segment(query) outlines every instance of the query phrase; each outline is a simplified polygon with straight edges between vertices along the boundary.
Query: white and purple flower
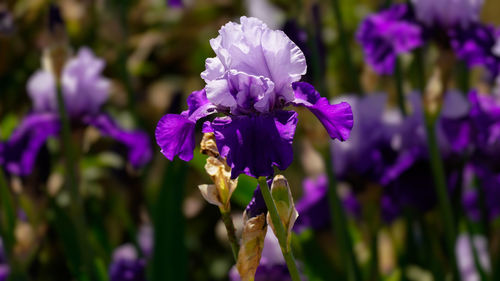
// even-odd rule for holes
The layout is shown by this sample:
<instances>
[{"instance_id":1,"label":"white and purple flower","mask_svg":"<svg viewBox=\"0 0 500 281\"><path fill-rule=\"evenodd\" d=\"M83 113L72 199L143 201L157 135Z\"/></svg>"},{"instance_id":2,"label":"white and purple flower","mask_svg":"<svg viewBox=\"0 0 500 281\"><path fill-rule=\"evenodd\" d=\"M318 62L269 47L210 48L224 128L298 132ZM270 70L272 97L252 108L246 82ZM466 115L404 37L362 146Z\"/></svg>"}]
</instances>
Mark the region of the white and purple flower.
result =
<instances>
[{"instance_id":1,"label":"white and purple flower","mask_svg":"<svg viewBox=\"0 0 500 281\"><path fill-rule=\"evenodd\" d=\"M116 124L111 117L100 110L101 106L108 99L110 82L101 75L104 68L104 61L98 58L88 48L81 48L76 57L70 59L64 66L61 79L61 87L66 109L72 123L75 127L92 126L98 129L102 135L113 138L127 147L129 161L136 168L146 164L151 158L151 150L148 135L141 131L125 131ZM61 123L59 117L57 104L56 85L55 79L52 73L46 70L39 70L28 80L27 91L33 103L33 111L28 114L6 142L0 144L0 164L10 173L22 176L30 175L34 167L38 153L49 137L57 137L61 130Z\"/></svg>"},{"instance_id":2,"label":"white and purple flower","mask_svg":"<svg viewBox=\"0 0 500 281\"><path fill-rule=\"evenodd\" d=\"M297 113L286 109L289 105L306 107L322 122L332 139L346 140L353 125L352 114L349 104L345 103L332 105L315 90L313 86L304 82L298 82L307 69L305 57L301 50L281 31L271 30L262 22L255 18L241 17L241 24L230 22L220 29L218 37L209 41L217 56L206 60L206 70L200 74L206 83L205 89L192 93L187 101L189 108L179 115L167 114L160 121L156 129L156 139L164 155L171 161L177 154L181 160L189 161L192 157L195 144L194 132L196 121L209 115L218 113L226 115L204 123L203 132L215 132L216 142L220 152L232 169L232 179L243 173L253 177L273 175L273 165L284 171L291 163L293 158L292 142L297 122Z\"/></svg>"},{"instance_id":3,"label":"white and purple flower","mask_svg":"<svg viewBox=\"0 0 500 281\"><path fill-rule=\"evenodd\" d=\"M179 114L167 114L159 121L156 131L157 142L165 156L171 161L177 154L181 160L189 161L192 157L195 144L195 125L198 120L214 113L224 114L224 117L217 117L212 121L205 121L203 128L203 132L214 132L218 149L232 169L232 179L243 173L255 177L273 175L273 165L284 171L291 163L293 158L292 142L297 122L297 113L286 109L289 105L306 107L321 121L332 139L346 140L353 125L352 113L348 103L332 105L309 84L302 82L298 82L307 69L305 57L301 50L281 31L270 30L263 22L255 18L240 17L241 24L230 22L219 30L219 36L209 41L217 57L206 59L206 70L200 74L206 83L204 90L193 92L187 101L189 109Z\"/></svg>"}]
</instances>

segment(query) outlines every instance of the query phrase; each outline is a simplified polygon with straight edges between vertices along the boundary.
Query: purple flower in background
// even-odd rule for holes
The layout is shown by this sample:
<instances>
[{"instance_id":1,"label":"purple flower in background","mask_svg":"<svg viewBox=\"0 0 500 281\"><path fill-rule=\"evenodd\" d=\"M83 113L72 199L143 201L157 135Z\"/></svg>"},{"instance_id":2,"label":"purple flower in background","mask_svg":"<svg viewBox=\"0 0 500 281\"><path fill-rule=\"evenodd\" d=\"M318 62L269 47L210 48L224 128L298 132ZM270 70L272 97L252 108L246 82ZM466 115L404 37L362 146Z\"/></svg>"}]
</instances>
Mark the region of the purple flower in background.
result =
<instances>
[{"instance_id":1,"label":"purple flower in background","mask_svg":"<svg viewBox=\"0 0 500 281\"><path fill-rule=\"evenodd\" d=\"M261 260L256 272L254 281L290 281L292 280L290 276L277 239L270 227L268 227L267 232L264 243ZM229 281L242 281L235 267L233 267L229 273ZM305 280L303 276L301 280Z\"/></svg>"},{"instance_id":2,"label":"purple flower in background","mask_svg":"<svg viewBox=\"0 0 500 281\"><path fill-rule=\"evenodd\" d=\"M500 53L496 52L495 46L500 35L499 31L493 26L480 23L472 23L466 27L458 26L449 30L450 43L457 57L466 62L469 67L478 66L483 66L490 72L493 77L496 77L500 71Z\"/></svg>"},{"instance_id":3,"label":"purple flower in background","mask_svg":"<svg viewBox=\"0 0 500 281\"><path fill-rule=\"evenodd\" d=\"M169 7L178 8L183 7L183 5L182 0L167 0L167 4Z\"/></svg>"},{"instance_id":4,"label":"purple flower in background","mask_svg":"<svg viewBox=\"0 0 500 281\"><path fill-rule=\"evenodd\" d=\"M0 281L5 281L8 279L10 271L10 268L7 262L5 255L2 239L0 237Z\"/></svg>"},{"instance_id":5,"label":"purple flower in background","mask_svg":"<svg viewBox=\"0 0 500 281\"><path fill-rule=\"evenodd\" d=\"M179 115L167 114L159 121L156 131L157 142L165 156L171 161L177 154L181 160L188 161L192 159L195 145L195 125L198 120L214 113L220 113L226 115L204 123L203 132L214 132L218 149L232 169L232 179L243 173L253 177L273 175L273 165L284 171L293 161L292 143L297 121L297 112L285 110L286 106L303 106L309 109L322 123L332 139L346 140L353 125L351 108L347 103L332 105L315 90L313 86L304 82L297 82L306 72L306 61L303 53L283 32L269 29L266 25L256 18L240 17L241 24L230 22L219 30L219 36L209 41L217 57L206 59L206 70L200 74L207 84L202 91L193 92L187 101L188 109Z\"/></svg>"},{"instance_id":6,"label":"purple flower in background","mask_svg":"<svg viewBox=\"0 0 500 281\"><path fill-rule=\"evenodd\" d=\"M151 157L151 150L148 135L141 131L126 131L120 128L109 115L102 113L100 109L102 105L108 99L110 82L101 75L104 67L104 61L98 58L87 48L81 48L76 57L72 58L65 64L61 79L61 86L66 108L73 126L77 128L90 125L98 129L103 136L107 136L115 139L127 147L129 160L133 166L137 168L147 163ZM48 138L58 136L61 129L57 106L56 83L53 74L46 70L39 70L28 81L27 89L33 104L33 111L25 117L9 139L4 143L0 143L0 164L10 173L23 176L30 175L34 167L38 153Z\"/></svg>"},{"instance_id":7,"label":"purple flower in background","mask_svg":"<svg viewBox=\"0 0 500 281\"><path fill-rule=\"evenodd\" d=\"M137 251L132 244L126 244L121 246L114 251L112 260L109 271L110 281L146 281L146 260L139 257Z\"/></svg>"},{"instance_id":8,"label":"purple flower in background","mask_svg":"<svg viewBox=\"0 0 500 281\"><path fill-rule=\"evenodd\" d=\"M296 209L300 215L295 222L294 229L299 232L307 228L311 228L317 230L327 229L331 224L331 220L329 208L328 189L328 179L326 175L321 175L314 179L307 179L303 181L303 186L304 192L302 197L296 204ZM344 208L351 216L360 216L361 207L355 196L351 191L346 189L341 195Z\"/></svg>"},{"instance_id":9,"label":"purple flower in background","mask_svg":"<svg viewBox=\"0 0 500 281\"><path fill-rule=\"evenodd\" d=\"M366 18L361 24L357 32L356 37L358 41L362 46L364 51L366 60L378 74L393 74L397 56L403 53L407 53L423 44L423 32L421 26L415 21L412 11L407 4L396 4L387 9Z\"/></svg>"},{"instance_id":10,"label":"purple flower in background","mask_svg":"<svg viewBox=\"0 0 500 281\"><path fill-rule=\"evenodd\" d=\"M463 233L458 236L455 247L455 254L460 275L460 279L464 281L473 281L480 280L480 275L476 267L474 259L474 253L472 248L473 246L477 254L479 264L485 272L491 272L491 266L488 251L488 244L487 240L484 236L476 235L472 236L466 233Z\"/></svg>"},{"instance_id":11,"label":"purple flower in background","mask_svg":"<svg viewBox=\"0 0 500 281\"><path fill-rule=\"evenodd\" d=\"M457 25L465 27L471 23L479 20L479 16L484 0L441 0L437 1L433 0L412 0L412 2L417 18L422 22L428 26L438 25L444 28L452 27Z\"/></svg>"},{"instance_id":12,"label":"purple flower in background","mask_svg":"<svg viewBox=\"0 0 500 281\"><path fill-rule=\"evenodd\" d=\"M399 111L395 110L386 110L387 99L387 95L382 93L378 93L361 97L352 95L339 97L335 101L341 101L348 102L351 106L353 111L353 115L356 116L356 124L353 128L351 134L350 139L345 142L332 142L331 146L333 153L332 157L337 177L341 180L348 180L363 179L375 181L378 180L388 164L392 163L397 155L397 153L391 145L391 140L402 122L403 118Z\"/></svg>"}]
</instances>

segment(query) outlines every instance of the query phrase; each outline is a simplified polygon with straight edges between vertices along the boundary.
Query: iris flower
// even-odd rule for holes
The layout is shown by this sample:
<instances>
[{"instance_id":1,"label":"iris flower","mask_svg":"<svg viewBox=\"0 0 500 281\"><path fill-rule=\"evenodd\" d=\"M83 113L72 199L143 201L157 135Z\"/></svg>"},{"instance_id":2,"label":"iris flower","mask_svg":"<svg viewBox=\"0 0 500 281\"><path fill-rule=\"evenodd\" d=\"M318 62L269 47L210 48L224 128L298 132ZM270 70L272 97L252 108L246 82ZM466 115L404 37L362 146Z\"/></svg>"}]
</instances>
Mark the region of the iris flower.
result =
<instances>
[{"instance_id":1,"label":"iris flower","mask_svg":"<svg viewBox=\"0 0 500 281\"><path fill-rule=\"evenodd\" d=\"M232 179L243 173L253 177L268 176L273 175L273 165L284 171L293 161L292 143L298 119L295 111L288 110L287 106L300 106L308 108L321 122L332 139L346 140L353 125L352 112L348 103L332 104L315 90L313 86L298 80L306 73L307 67L304 53L281 31L271 30L261 21L255 18L241 17L241 24L229 22L219 30L219 36L209 41L217 56L206 60L206 69L200 74L206 84L204 89L192 93L187 99L188 109L180 114L167 114L159 121L156 131L156 140L163 154L171 161L176 156L185 161L192 160L195 143L195 124L201 119L213 114L219 114L216 118L203 124L203 132L214 132L218 149L232 169Z\"/></svg>"},{"instance_id":2,"label":"iris flower","mask_svg":"<svg viewBox=\"0 0 500 281\"><path fill-rule=\"evenodd\" d=\"M92 126L98 129L102 135L113 138L127 147L129 161L136 168L145 164L151 159L151 150L148 135L141 131L126 131L120 128L110 116L100 110L101 106L106 102L109 94L110 81L101 75L105 65L104 61L94 56L91 50L82 47L78 52L77 56L68 60L62 72L61 85L65 106L72 124L76 128ZM57 137L61 131L61 124L58 112L58 107L56 91L56 80L50 71L41 69L37 71L28 81L27 90L33 104L33 109L23 120L7 141L0 144L0 163L9 173L22 176L30 175L34 167L38 153L42 147L50 137Z\"/></svg>"}]
</instances>

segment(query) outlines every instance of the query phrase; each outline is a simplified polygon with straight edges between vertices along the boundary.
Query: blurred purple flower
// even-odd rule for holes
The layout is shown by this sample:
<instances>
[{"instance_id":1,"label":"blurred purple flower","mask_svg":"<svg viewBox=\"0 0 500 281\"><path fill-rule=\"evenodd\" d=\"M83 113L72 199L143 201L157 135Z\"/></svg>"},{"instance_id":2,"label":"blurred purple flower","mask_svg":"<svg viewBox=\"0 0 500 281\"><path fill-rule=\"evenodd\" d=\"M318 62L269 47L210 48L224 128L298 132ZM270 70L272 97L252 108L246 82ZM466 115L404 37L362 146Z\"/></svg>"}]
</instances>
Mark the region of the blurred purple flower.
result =
<instances>
[{"instance_id":1,"label":"blurred purple flower","mask_svg":"<svg viewBox=\"0 0 500 281\"><path fill-rule=\"evenodd\" d=\"M290 281L292 280L290 276L277 239L270 227L268 227L267 233L265 238L264 245L260 262L255 275L255 281ZM242 281L235 267L233 267L229 274L229 281ZM303 276L301 280L305 280Z\"/></svg>"},{"instance_id":2,"label":"blurred purple flower","mask_svg":"<svg viewBox=\"0 0 500 281\"><path fill-rule=\"evenodd\" d=\"M445 29L450 27L459 26L467 27L471 23L479 20L479 16L484 0L438 0L440 1L432 0L411 0L414 7L417 18L428 26L438 25Z\"/></svg>"},{"instance_id":3,"label":"blurred purple flower","mask_svg":"<svg viewBox=\"0 0 500 281\"><path fill-rule=\"evenodd\" d=\"M326 175L321 175L314 179L307 179L303 181L303 185L304 193L302 197L296 204L296 208L299 214L300 214L295 223L294 230L299 231L299 232L307 228L311 228L317 230L327 229L331 224L328 194L328 179ZM343 205L348 214L356 217L360 215L361 207L355 196L349 189L345 193L341 194Z\"/></svg>"},{"instance_id":4,"label":"blurred purple flower","mask_svg":"<svg viewBox=\"0 0 500 281\"><path fill-rule=\"evenodd\" d=\"M396 4L387 9L375 14L369 16L362 22L357 32L356 37L358 41L362 46L364 51L366 60L378 74L393 74L395 67L396 59L399 54L406 53L422 45L424 41L423 36L423 31L420 25L414 20L414 16L408 4Z\"/></svg>"},{"instance_id":5,"label":"blurred purple flower","mask_svg":"<svg viewBox=\"0 0 500 281\"><path fill-rule=\"evenodd\" d=\"M383 189L381 201L381 214L385 221L389 222L396 218L406 207L424 212L435 205L435 197L431 173L428 163L428 152L424 116L420 94L415 92L407 96L409 115L403 116L399 109L387 108L387 94L374 94L360 98L355 96L341 97L337 100L347 101L351 104L356 121L349 140L343 143L336 143L332 144L333 157L335 172L339 180L349 182L352 186L355 193L374 184L382 185ZM445 164L450 190L455 190L457 180L456 163L450 145L444 137L443 129L439 126L436 132L441 153L446 160ZM453 118L460 117L468 111L468 102L459 92L451 91L446 94L441 118Z\"/></svg>"},{"instance_id":6,"label":"blurred purple flower","mask_svg":"<svg viewBox=\"0 0 500 281\"><path fill-rule=\"evenodd\" d=\"M182 0L168 0L166 1L168 6L174 8L179 8L183 7L183 3Z\"/></svg>"},{"instance_id":7,"label":"blurred purple flower","mask_svg":"<svg viewBox=\"0 0 500 281\"><path fill-rule=\"evenodd\" d=\"M112 260L109 271L110 281L146 281L146 260L139 257L137 251L132 244L126 244L121 246L114 251Z\"/></svg>"},{"instance_id":8,"label":"blurred purple flower","mask_svg":"<svg viewBox=\"0 0 500 281\"><path fill-rule=\"evenodd\" d=\"M6 10L0 10L0 36L3 35L9 35L13 33L15 28L14 23L14 21L12 13Z\"/></svg>"},{"instance_id":9,"label":"blurred purple flower","mask_svg":"<svg viewBox=\"0 0 500 281\"><path fill-rule=\"evenodd\" d=\"M474 247L477 254L478 260L480 265L485 272L490 272L491 270L490 260L489 258L487 240L484 236L475 235L471 237L469 234L465 233L459 235L455 246L455 250L457 261L457 263L460 275L460 279L464 281L473 281L480 280L480 276L475 264L473 251L472 247Z\"/></svg>"},{"instance_id":10,"label":"blurred purple flower","mask_svg":"<svg viewBox=\"0 0 500 281\"><path fill-rule=\"evenodd\" d=\"M141 131L124 131L106 114L100 111L101 106L108 99L110 82L101 75L104 67L104 61L95 57L93 53L87 48L81 48L76 57L69 60L64 67L61 79L61 86L66 108L72 123L75 127L90 126L96 127L104 136L108 136L115 139L127 147L130 161L133 166L137 168L149 162L152 152L147 134ZM56 84L53 74L45 70L39 70L29 80L27 90L33 102L33 112L27 115L12 135L9 140L4 143L0 143L0 164L10 173L23 176L31 174L39 151L48 138L58 136L60 132L60 124L57 105Z\"/></svg>"},{"instance_id":11,"label":"blurred purple flower","mask_svg":"<svg viewBox=\"0 0 500 281\"><path fill-rule=\"evenodd\" d=\"M273 165L284 171L291 163L293 158L292 143L297 121L297 112L283 110L290 105L306 107L321 121L332 139L346 140L352 127L352 111L347 103L332 105L315 90L313 86L304 82L297 82L306 72L306 61L303 53L283 32L269 29L266 25L256 18L240 17L241 24L230 22L219 30L219 36L209 41L217 56L206 60L206 70L200 74L206 83L205 89L193 93L187 100L188 109L179 115L167 114L159 121L156 131L157 142L165 156L171 161L177 154L181 160L188 161L192 159L195 145L194 131L196 122L200 119L217 112L225 114L225 117L217 117L211 122L205 122L203 132L214 132L218 149L232 169L232 179L243 173L255 177L273 175Z\"/></svg>"},{"instance_id":12,"label":"blurred purple flower","mask_svg":"<svg viewBox=\"0 0 500 281\"><path fill-rule=\"evenodd\" d=\"M450 37L450 43L458 58L466 62L469 67L478 66L484 66L494 78L500 73L500 53L495 52L495 47L500 36L500 32L493 26L480 23L472 23L465 28L461 26L458 26L449 30L448 33Z\"/></svg>"}]
</instances>

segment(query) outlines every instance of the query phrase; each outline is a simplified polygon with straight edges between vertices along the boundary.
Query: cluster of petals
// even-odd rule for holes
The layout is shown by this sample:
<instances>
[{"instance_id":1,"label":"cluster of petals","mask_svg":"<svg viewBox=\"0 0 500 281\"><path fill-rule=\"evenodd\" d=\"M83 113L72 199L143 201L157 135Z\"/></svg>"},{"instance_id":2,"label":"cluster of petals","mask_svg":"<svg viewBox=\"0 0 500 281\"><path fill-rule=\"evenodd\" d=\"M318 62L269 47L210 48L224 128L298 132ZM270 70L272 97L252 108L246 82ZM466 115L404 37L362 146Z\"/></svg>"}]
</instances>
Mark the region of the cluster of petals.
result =
<instances>
[{"instance_id":1,"label":"cluster of petals","mask_svg":"<svg viewBox=\"0 0 500 281\"><path fill-rule=\"evenodd\" d=\"M386 9L367 17L361 24L357 33L357 39L363 48L367 63L379 74L392 74L396 66L396 59L399 55L410 52L432 40L439 44L443 48L451 48L458 58L466 63L469 67L478 66L484 66L494 77L499 74L500 64L500 52L496 52L499 33L495 27L479 22L479 15L483 4L483 0L414 0L410 3L395 4Z\"/></svg>"},{"instance_id":2,"label":"cluster of petals","mask_svg":"<svg viewBox=\"0 0 500 281\"><path fill-rule=\"evenodd\" d=\"M217 117L204 122L202 132L214 132L218 149L232 169L232 179L243 173L255 177L273 175L273 165L284 171L291 163L293 158L292 143L298 119L295 111L287 110L287 106L300 106L308 108L321 122L332 139L346 140L353 125L352 113L348 103L332 104L315 90L313 86L298 80L306 73L307 67L304 53L282 31L272 30L256 18L241 17L240 23L229 22L219 30L219 36L209 42L217 57L206 59L206 70L200 74L206 83L204 89L192 93L187 99L188 109L180 114L167 114L159 121L156 131L156 138L163 154L171 161L176 156L185 161L192 160L195 143L195 126L198 120L217 113Z\"/></svg>"},{"instance_id":3,"label":"cluster of petals","mask_svg":"<svg viewBox=\"0 0 500 281\"><path fill-rule=\"evenodd\" d=\"M101 75L105 65L104 61L98 58L88 48L81 48L78 52L77 56L68 60L63 69L61 80L61 88L66 110L74 127L92 126L98 129L103 136L110 137L123 144L128 150L128 157L131 164L137 168L147 163L150 159L152 154L148 137L146 133L141 131L128 131L121 129L111 117L100 110L101 106L106 102L109 94L110 81ZM58 108L56 79L50 71L44 70L38 70L28 81L27 90L33 104L33 109L22 121L6 142L0 143L0 164L10 173L22 176L31 174L35 165L39 151L50 137L57 137L61 131L61 124L58 112Z\"/></svg>"}]
</instances>

